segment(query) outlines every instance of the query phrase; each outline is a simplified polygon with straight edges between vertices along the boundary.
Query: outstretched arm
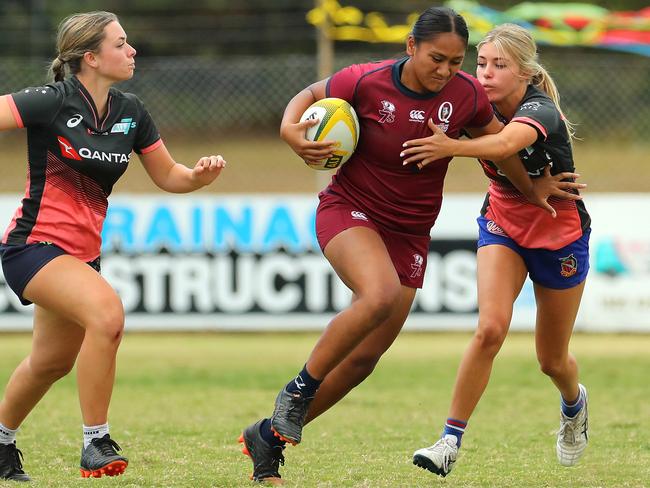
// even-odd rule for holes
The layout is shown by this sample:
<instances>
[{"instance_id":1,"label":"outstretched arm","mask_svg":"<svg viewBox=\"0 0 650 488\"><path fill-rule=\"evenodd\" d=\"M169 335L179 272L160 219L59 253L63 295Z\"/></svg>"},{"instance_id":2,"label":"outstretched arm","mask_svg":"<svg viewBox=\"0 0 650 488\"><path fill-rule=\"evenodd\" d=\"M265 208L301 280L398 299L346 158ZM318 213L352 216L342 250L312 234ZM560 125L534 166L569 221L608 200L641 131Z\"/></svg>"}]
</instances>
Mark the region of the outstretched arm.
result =
<instances>
[{"instance_id":1,"label":"outstretched arm","mask_svg":"<svg viewBox=\"0 0 650 488\"><path fill-rule=\"evenodd\" d=\"M150 152L140 155L141 162L152 180L159 188L172 193L188 193L212 183L218 176L227 163L220 155L205 156L199 159L193 168L189 168L174 161L174 160L163 143L157 148Z\"/></svg>"}]
</instances>

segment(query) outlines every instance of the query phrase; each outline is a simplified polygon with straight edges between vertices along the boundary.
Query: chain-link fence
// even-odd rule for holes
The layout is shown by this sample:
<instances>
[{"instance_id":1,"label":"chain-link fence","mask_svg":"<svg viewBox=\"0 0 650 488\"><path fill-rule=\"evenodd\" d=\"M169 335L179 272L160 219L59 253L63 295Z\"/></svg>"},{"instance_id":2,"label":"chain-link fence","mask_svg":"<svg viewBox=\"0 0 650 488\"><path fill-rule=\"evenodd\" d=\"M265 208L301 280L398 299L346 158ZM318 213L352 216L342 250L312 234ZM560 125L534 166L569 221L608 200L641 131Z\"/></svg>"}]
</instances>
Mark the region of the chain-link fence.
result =
<instances>
[{"instance_id":1,"label":"chain-link fence","mask_svg":"<svg viewBox=\"0 0 650 488\"><path fill-rule=\"evenodd\" d=\"M313 56L243 56L214 59L192 58L137 58L137 75L131 80L120 85L121 90L135 92L145 103L161 130L188 134L211 131L230 132L277 131L285 105L293 95L316 79L317 59ZM561 92L563 108L569 119L577 124L578 136L586 140L646 141L650 128L650 59L638 56L600 51L546 48L542 53L542 60L553 76ZM43 83L46 62L29 62L0 59L0 92L5 93L19 90L23 87ZM363 62L382 57L365 53L337 57L336 68L356 62ZM468 53L465 70L474 73L474 53Z\"/></svg>"}]
</instances>

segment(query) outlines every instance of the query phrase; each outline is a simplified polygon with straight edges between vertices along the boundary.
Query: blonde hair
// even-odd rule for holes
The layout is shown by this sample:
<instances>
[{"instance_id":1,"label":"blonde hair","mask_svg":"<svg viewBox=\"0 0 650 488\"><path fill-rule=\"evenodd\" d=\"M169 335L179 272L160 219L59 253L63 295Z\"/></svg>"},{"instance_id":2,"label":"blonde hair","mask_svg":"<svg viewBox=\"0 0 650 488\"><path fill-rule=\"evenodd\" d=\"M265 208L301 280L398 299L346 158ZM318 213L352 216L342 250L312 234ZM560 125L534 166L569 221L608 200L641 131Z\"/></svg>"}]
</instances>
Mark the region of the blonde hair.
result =
<instances>
[{"instance_id":1,"label":"blonde hair","mask_svg":"<svg viewBox=\"0 0 650 488\"><path fill-rule=\"evenodd\" d=\"M536 43L528 31L517 24L507 23L498 26L491 30L477 45L477 50L487 43L493 43L499 53L507 53L512 60L516 63L520 71L525 77L530 78L532 85L546 93L555 104L563 119L570 139L575 138L575 126L565 116L560 105L560 96L554 81L544 67L539 63Z\"/></svg>"},{"instance_id":2,"label":"blonde hair","mask_svg":"<svg viewBox=\"0 0 650 488\"><path fill-rule=\"evenodd\" d=\"M98 11L83 13L78 13L65 18L59 25L56 44L57 56L50 64L49 75L55 82L64 80L67 72L74 74L80 73L81 68L81 62L86 52L98 52L100 46L105 37L104 29L110 23L118 20L117 16L110 12Z\"/></svg>"}]
</instances>

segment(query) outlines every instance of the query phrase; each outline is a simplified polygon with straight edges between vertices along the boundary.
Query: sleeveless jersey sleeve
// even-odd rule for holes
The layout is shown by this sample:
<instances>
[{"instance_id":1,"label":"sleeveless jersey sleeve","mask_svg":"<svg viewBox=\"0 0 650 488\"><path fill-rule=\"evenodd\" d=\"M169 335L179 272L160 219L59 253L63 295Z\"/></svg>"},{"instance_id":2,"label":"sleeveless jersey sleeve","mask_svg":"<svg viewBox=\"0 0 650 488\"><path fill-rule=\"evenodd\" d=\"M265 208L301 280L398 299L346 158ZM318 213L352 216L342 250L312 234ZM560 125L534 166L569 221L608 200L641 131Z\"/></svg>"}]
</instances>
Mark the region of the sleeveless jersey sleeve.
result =
<instances>
[{"instance_id":1,"label":"sleeveless jersey sleeve","mask_svg":"<svg viewBox=\"0 0 650 488\"><path fill-rule=\"evenodd\" d=\"M134 96L133 97L137 105L139 117L138 116L137 131L133 150L138 154L141 154L149 152L157 148L162 142L160 135L151 116L140 99Z\"/></svg>"},{"instance_id":2,"label":"sleeveless jersey sleeve","mask_svg":"<svg viewBox=\"0 0 650 488\"><path fill-rule=\"evenodd\" d=\"M329 78L326 89L326 96L344 99L351 104L353 103L354 96L358 81L365 72L361 65L351 65L335 73Z\"/></svg>"},{"instance_id":3,"label":"sleeveless jersey sleeve","mask_svg":"<svg viewBox=\"0 0 650 488\"><path fill-rule=\"evenodd\" d=\"M515 122L524 123L533 127L538 133L538 140L546 140L550 134L560 132L562 123L560 114L554 103L549 98L540 98L523 103L516 112L511 122Z\"/></svg>"},{"instance_id":4,"label":"sleeveless jersey sleeve","mask_svg":"<svg viewBox=\"0 0 650 488\"><path fill-rule=\"evenodd\" d=\"M52 124L64 103L65 96L62 84L52 84L38 87L29 87L10 95L8 100L14 116L19 127L42 126L47 126Z\"/></svg>"}]
</instances>

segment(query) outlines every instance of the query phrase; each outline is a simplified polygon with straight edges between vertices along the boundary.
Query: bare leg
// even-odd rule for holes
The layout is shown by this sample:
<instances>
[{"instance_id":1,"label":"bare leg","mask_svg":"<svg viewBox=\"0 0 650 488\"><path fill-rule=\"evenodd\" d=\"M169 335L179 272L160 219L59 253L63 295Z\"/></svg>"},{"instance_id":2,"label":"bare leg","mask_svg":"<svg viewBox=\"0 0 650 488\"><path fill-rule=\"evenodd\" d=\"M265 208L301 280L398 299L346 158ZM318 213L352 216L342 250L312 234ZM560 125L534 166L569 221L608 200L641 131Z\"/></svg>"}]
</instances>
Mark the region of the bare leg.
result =
<instances>
[{"instance_id":1,"label":"bare leg","mask_svg":"<svg viewBox=\"0 0 650 488\"><path fill-rule=\"evenodd\" d=\"M538 360L542 371L549 376L561 393L563 398L569 402L577 398L579 393L578 384L578 368L575 358L569 352L569 343L584 288L585 282L573 288L562 290L551 289L535 284L535 290L537 305L537 320L535 337Z\"/></svg>"},{"instance_id":2,"label":"bare leg","mask_svg":"<svg viewBox=\"0 0 650 488\"><path fill-rule=\"evenodd\" d=\"M307 362L307 369L314 378L323 379L367 336L390 316L399 305L401 297L401 287L399 279L383 242L376 232L365 227L353 227L342 232L332 239L325 249L325 255L343 281L354 291L356 298L351 305L333 318L315 346Z\"/></svg>"},{"instance_id":3,"label":"bare leg","mask_svg":"<svg viewBox=\"0 0 650 488\"><path fill-rule=\"evenodd\" d=\"M77 362L77 374L80 403L84 425L99 425L107 422L108 409L114 381L116 353L123 333L124 316L121 301L110 285L95 271L86 264L71 256L63 255L52 260L35 275L24 290L24 297L59 317L77 325L85 330ZM75 336L75 340L79 341L79 336Z\"/></svg>"},{"instance_id":4,"label":"bare leg","mask_svg":"<svg viewBox=\"0 0 650 488\"><path fill-rule=\"evenodd\" d=\"M309 408L306 423L310 422L341 400L346 394L363 381L371 374L380 358L393 343L400 332L409 313L415 294L415 289L402 286L401 297L399 304L387 319L351 351L343 361L326 376Z\"/></svg>"},{"instance_id":5,"label":"bare leg","mask_svg":"<svg viewBox=\"0 0 650 488\"><path fill-rule=\"evenodd\" d=\"M449 412L449 417L460 420L468 421L488 384L494 359L501 347L509 329L514 301L520 292L527 274L526 266L519 255L507 247L499 245L490 245L479 248L477 255L478 277L479 322L477 330L464 354L458 371Z\"/></svg>"},{"instance_id":6,"label":"bare leg","mask_svg":"<svg viewBox=\"0 0 650 488\"><path fill-rule=\"evenodd\" d=\"M84 330L76 324L36 305L34 315L34 328L32 346L32 351L20 364L13 373L5 389L4 397L0 403L0 422L9 428L16 429L23 421L55 381L66 375L72 368L84 337Z\"/></svg>"}]
</instances>

